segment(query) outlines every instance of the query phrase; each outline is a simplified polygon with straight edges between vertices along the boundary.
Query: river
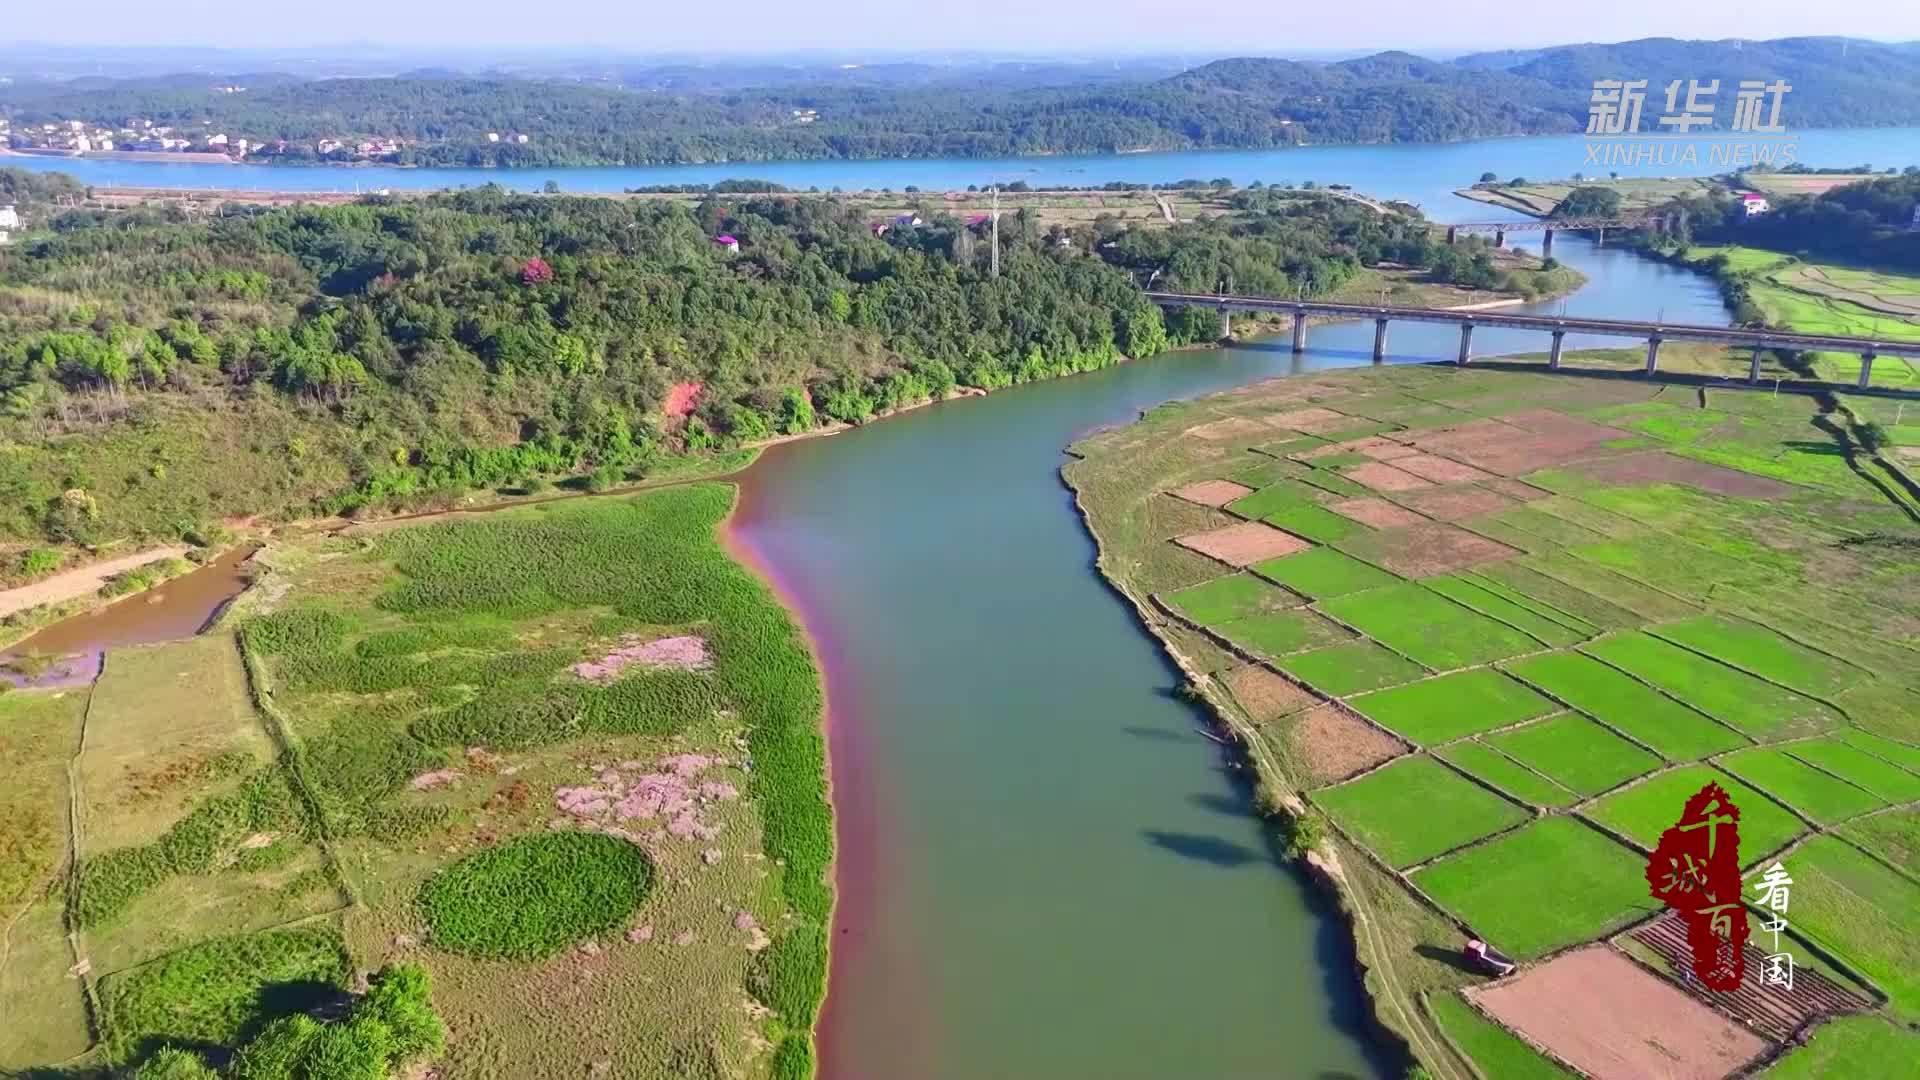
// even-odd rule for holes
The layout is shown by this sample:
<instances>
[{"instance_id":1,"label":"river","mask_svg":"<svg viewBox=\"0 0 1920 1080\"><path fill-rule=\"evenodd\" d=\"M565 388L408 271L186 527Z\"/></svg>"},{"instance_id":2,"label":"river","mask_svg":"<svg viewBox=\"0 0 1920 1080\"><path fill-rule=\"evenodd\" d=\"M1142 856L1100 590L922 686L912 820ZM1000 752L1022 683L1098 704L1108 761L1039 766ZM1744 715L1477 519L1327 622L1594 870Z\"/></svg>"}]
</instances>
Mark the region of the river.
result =
<instances>
[{"instance_id":1,"label":"river","mask_svg":"<svg viewBox=\"0 0 1920 1080\"><path fill-rule=\"evenodd\" d=\"M1367 1009L1344 930L1312 885L1277 859L1251 810L1246 781L1217 746L1195 732L1204 718L1172 695L1180 676L1093 568L1094 548L1057 473L1065 445L1091 428L1128 421L1149 406L1278 375L1370 362L1371 324L1315 326L1303 355L1281 340L1187 353L927 408L839 435L777 446L745 474L734 535L791 600L819 648L830 695L829 730L840 848L833 970L819 1038L826 1079L1393 1077L1402 1063L1367 1030ZM1417 201L1441 221L1512 216L1446 195L1485 171L1555 177L1581 168L1581 141L1543 138L1422 147L1340 148L1003 162L868 162L475 174L442 170L330 171L97 163L74 169L92 183L171 187L170 170L227 187L430 186L495 179L591 190L752 174L797 186L950 186L1023 177L1036 185L1191 176L1346 183L1373 194ZM1591 278L1563 307L1579 314L1713 323L1727 316L1707 279L1569 235L1556 240L1556 255ZM1805 133L1802 157L1821 165L1920 158L1920 130ZM1450 358L1458 338L1448 327L1394 326L1391 361ZM1544 349L1539 335L1481 330L1478 353Z\"/></svg>"}]
</instances>

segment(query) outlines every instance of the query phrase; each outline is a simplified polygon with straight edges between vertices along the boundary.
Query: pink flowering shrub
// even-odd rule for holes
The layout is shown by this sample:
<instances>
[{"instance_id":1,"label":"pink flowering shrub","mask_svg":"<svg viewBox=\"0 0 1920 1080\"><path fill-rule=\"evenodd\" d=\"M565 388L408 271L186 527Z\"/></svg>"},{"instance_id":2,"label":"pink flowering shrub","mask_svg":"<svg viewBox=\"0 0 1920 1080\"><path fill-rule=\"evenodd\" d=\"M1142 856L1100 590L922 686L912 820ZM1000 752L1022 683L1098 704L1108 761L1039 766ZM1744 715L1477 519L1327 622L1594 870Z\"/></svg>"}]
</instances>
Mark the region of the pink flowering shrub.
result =
<instances>
[{"instance_id":1,"label":"pink flowering shrub","mask_svg":"<svg viewBox=\"0 0 1920 1080\"><path fill-rule=\"evenodd\" d=\"M554 277L552 267L540 257L536 256L529 259L524 265L521 275L522 283L528 286L533 286L550 282Z\"/></svg>"},{"instance_id":2,"label":"pink flowering shrub","mask_svg":"<svg viewBox=\"0 0 1920 1080\"><path fill-rule=\"evenodd\" d=\"M708 769L726 764L725 760L695 753L665 756L650 769L644 762L630 761L594 768L594 784L562 787L555 791L555 807L575 820L600 826L604 831L624 833L623 824L636 821L664 822L663 835L684 839L714 840L721 832L720 826L702 818L702 811L721 802L733 801L739 797L738 789L723 781L703 781L699 778Z\"/></svg>"}]
</instances>

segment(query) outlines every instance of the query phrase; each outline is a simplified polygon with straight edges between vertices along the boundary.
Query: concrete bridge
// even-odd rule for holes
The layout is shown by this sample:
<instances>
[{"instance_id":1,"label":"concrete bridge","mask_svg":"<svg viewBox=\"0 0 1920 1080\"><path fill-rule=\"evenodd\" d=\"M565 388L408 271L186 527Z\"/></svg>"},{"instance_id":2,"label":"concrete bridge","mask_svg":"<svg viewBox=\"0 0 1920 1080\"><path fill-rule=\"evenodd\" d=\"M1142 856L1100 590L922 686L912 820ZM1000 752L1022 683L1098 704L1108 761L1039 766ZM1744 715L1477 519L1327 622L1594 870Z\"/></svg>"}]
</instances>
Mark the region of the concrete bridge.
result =
<instances>
[{"instance_id":1,"label":"concrete bridge","mask_svg":"<svg viewBox=\"0 0 1920 1080\"><path fill-rule=\"evenodd\" d=\"M1607 218L1587 218L1543 219L1497 222L1467 222L1448 225L1446 235L1447 244L1455 244L1460 233L1493 233L1495 247L1504 247L1507 232L1543 231L1542 255L1550 257L1555 232L1572 230L1595 230L1599 244L1604 244L1606 229L1621 229L1648 226L1659 232L1664 232L1684 222L1685 211L1672 212L1628 214Z\"/></svg>"},{"instance_id":2,"label":"concrete bridge","mask_svg":"<svg viewBox=\"0 0 1920 1080\"><path fill-rule=\"evenodd\" d=\"M1660 346L1666 340L1702 341L1753 350L1748 382L1758 382L1763 350L1855 353L1863 357L1858 386L1868 387L1873 360L1879 355L1920 357L1920 342L1880 341L1864 338L1713 326L1435 308L1275 299L1221 294L1195 294L1149 291L1147 296L1165 308L1205 307L1220 311L1224 337L1233 311L1279 313L1293 316L1293 351L1305 350L1307 320L1312 317L1375 321L1373 357L1377 361L1384 359L1389 322L1406 321L1457 325L1461 331L1457 363L1470 363L1472 334L1478 325L1538 331L1552 335L1548 367L1560 367L1564 337L1568 332L1644 339L1647 343L1645 371L1650 375L1657 371Z\"/></svg>"}]
</instances>

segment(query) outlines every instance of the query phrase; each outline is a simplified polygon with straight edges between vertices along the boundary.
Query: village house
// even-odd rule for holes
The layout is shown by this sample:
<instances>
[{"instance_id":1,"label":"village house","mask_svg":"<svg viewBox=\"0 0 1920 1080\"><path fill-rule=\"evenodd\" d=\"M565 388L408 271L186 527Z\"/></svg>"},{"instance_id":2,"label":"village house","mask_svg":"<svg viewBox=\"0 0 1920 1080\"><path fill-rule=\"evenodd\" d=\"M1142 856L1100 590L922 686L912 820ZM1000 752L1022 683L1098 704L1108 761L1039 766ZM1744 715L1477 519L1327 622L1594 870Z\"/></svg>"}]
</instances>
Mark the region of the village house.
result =
<instances>
[{"instance_id":1,"label":"village house","mask_svg":"<svg viewBox=\"0 0 1920 1080\"><path fill-rule=\"evenodd\" d=\"M1762 195L1756 192L1747 192L1740 195L1744 216L1749 219L1767 212L1770 208L1768 200Z\"/></svg>"},{"instance_id":2,"label":"village house","mask_svg":"<svg viewBox=\"0 0 1920 1080\"><path fill-rule=\"evenodd\" d=\"M713 243L720 247L729 255L738 254L740 247L737 237L727 234L721 234L713 238Z\"/></svg>"}]
</instances>

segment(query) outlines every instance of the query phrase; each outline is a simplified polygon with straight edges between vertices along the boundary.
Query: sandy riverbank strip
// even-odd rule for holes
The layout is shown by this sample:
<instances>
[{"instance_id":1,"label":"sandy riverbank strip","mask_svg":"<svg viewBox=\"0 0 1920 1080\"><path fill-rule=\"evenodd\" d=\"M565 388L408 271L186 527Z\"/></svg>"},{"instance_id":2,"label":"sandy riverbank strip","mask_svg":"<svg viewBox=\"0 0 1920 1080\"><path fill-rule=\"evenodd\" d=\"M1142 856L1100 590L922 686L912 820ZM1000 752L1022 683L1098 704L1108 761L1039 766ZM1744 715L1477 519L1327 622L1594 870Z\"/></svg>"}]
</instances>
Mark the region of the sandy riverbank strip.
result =
<instances>
[{"instance_id":1,"label":"sandy riverbank strip","mask_svg":"<svg viewBox=\"0 0 1920 1080\"><path fill-rule=\"evenodd\" d=\"M95 594L112 578L122 573L161 560L184 557L189 549L182 545L174 545L144 551L65 571L43 580L0 592L0 619L33 608L70 601Z\"/></svg>"}]
</instances>

